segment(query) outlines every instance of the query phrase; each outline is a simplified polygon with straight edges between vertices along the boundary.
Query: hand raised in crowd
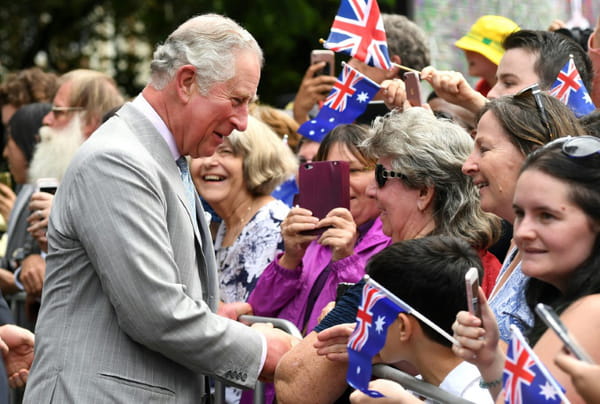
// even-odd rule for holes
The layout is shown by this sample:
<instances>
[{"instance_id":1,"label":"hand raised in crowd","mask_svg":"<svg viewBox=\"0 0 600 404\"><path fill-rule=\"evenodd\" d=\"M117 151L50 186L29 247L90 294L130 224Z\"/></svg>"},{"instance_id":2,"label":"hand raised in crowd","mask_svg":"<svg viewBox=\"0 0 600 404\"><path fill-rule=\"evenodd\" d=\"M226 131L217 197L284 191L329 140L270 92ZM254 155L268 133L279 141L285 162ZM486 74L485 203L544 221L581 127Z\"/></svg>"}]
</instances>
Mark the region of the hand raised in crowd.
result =
<instances>
[{"instance_id":1,"label":"hand raised in crowd","mask_svg":"<svg viewBox=\"0 0 600 404\"><path fill-rule=\"evenodd\" d=\"M424 403L421 400L405 389L399 384L391 380L383 379L378 379L370 381L368 389L377 391L383 394L385 396L376 398L369 396L356 389L350 396L350 402L353 404L388 404L411 403Z\"/></svg>"},{"instance_id":2,"label":"hand raised in crowd","mask_svg":"<svg viewBox=\"0 0 600 404\"><path fill-rule=\"evenodd\" d=\"M45 260L38 254L33 254L26 257L21 264L21 272L19 276L19 279L27 294L34 297L40 297L43 285L46 266Z\"/></svg>"},{"instance_id":3,"label":"hand raised in crowd","mask_svg":"<svg viewBox=\"0 0 600 404\"><path fill-rule=\"evenodd\" d=\"M559 352L555 359L555 363L559 368L570 376L573 384L576 389L578 394L588 403L595 403L600 402L600 385L597 380L600 380L600 365L584 362L564 352Z\"/></svg>"},{"instance_id":4,"label":"hand raised in crowd","mask_svg":"<svg viewBox=\"0 0 600 404\"><path fill-rule=\"evenodd\" d=\"M3 217L6 224L7 223L16 198L16 195L11 188L4 184L0 183L0 213Z\"/></svg>"},{"instance_id":5,"label":"hand raised in crowd","mask_svg":"<svg viewBox=\"0 0 600 404\"><path fill-rule=\"evenodd\" d=\"M407 99L405 85L403 81L399 79L393 79L391 80L385 80L381 83L381 87L383 90L383 100L388 109L393 110L395 109L401 111L411 106Z\"/></svg>"},{"instance_id":6,"label":"hand raised in crowd","mask_svg":"<svg viewBox=\"0 0 600 404\"><path fill-rule=\"evenodd\" d=\"M27 219L29 226L27 230L38 242L43 251L47 251L47 242L46 233L51 206L54 195L44 192L37 192L32 195L29 205L29 209L32 213Z\"/></svg>"},{"instance_id":7,"label":"hand raised in crowd","mask_svg":"<svg viewBox=\"0 0 600 404\"><path fill-rule=\"evenodd\" d=\"M316 228L319 221L309 210L298 207L293 207L288 214L288 215L281 225L281 232L284 243L284 252L279 261L279 265L289 269L294 269L299 265L310 242L318 238L316 235L305 235L300 233L303 231L312 230Z\"/></svg>"},{"instance_id":8,"label":"hand raised in crowd","mask_svg":"<svg viewBox=\"0 0 600 404\"><path fill-rule=\"evenodd\" d=\"M458 341L459 345L453 345L452 350L459 357L475 365L479 368L483 380L487 382L493 381L501 377L504 366L505 358L504 350L505 345L500 343L500 336L497 323L494 315L485 297L483 290L479 286L478 293L481 308L482 318L480 319L467 311L461 311L457 314L456 321L452 324L452 329L454 333L454 338ZM499 392L501 385L497 385L491 393L495 396Z\"/></svg>"},{"instance_id":9,"label":"hand raised in crowd","mask_svg":"<svg viewBox=\"0 0 600 404\"><path fill-rule=\"evenodd\" d=\"M27 380L30 368L33 360L34 348L34 334L28 330L11 324L0 326L0 348L2 352L10 387L15 388L24 386Z\"/></svg>"},{"instance_id":10,"label":"hand raised in crowd","mask_svg":"<svg viewBox=\"0 0 600 404\"><path fill-rule=\"evenodd\" d=\"M322 331L317 334L317 340L313 345L319 355L326 356L329 360L343 362L347 362L348 360L347 346L349 339L355 328L356 323L348 323L346 324L340 324L329 328Z\"/></svg>"},{"instance_id":11,"label":"hand raised in crowd","mask_svg":"<svg viewBox=\"0 0 600 404\"><path fill-rule=\"evenodd\" d=\"M318 240L319 244L330 247L332 251L332 263L354 254L354 249L358 236L358 232L356 224L350 211L344 208L335 208L330 211L325 218L318 222L318 227L331 227L322 234Z\"/></svg>"},{"instance_id":12,"label":"hand raised in crowd","mask_svg":"<svg viewBox=\"0 0 600 404\"><path fill-rule=\"evenodd\" d=\"M461 73L454 71L439 71L431 66L426 66L421 73L421 79L426 80L431 85L438 96L451 103L456 104L476 113L484 106L487 100L483 95L473 89Z\"/></svg>"},{"instance_id":13,"label":"hand raised in crowd","mask_svg":"<svg viewBox=\"0 0 600 404\"><path fill-rule=\"evenodd\" d=\"M296 121L301 124L309 120L309 111L320 101L324 101L331 90L337 79L335 76L321 75L315 76L316 72L322 69L326 66L326 62L321 62L310 65L306 71L294 100L293 109L293 116Z\"/></svg>"}]
</instances>

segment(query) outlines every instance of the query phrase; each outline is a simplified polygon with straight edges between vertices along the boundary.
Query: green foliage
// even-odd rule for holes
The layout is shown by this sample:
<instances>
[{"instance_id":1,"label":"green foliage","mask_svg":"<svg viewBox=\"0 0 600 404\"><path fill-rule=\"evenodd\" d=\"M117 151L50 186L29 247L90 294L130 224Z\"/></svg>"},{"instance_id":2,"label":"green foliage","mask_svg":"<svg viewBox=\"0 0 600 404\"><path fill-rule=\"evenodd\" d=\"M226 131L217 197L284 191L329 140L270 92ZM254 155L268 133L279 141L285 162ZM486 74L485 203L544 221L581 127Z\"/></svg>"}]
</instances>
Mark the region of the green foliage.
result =
<instances>
[{"instance_id":1,"label":"green foliage","mask_svg":"<svg viewBox=\"0 0 600 404\"><path fill-rule=\"evenodd\" d=\"M0 73L22 69L44 61L48 70L60 73L79 67L99 68L114 76L126 95L133 96L143 88L147 60L140 55L141 43L149 44L152 49L181 23L191 16L209 12L224 14L239 22L255 36L265 52L265 62L259 92L262 101L274 104L280 95L295 92L309 63L310 49L321 48L319 39L328 36L330 26L339 5L339 0L250 0L243 2L236 0L99 0L26 0L6 2L0 10ZM382 11L394 6L395 0L378 0ZM109 19L114 24L106 24Z\"/></svg>"}]
</instances>

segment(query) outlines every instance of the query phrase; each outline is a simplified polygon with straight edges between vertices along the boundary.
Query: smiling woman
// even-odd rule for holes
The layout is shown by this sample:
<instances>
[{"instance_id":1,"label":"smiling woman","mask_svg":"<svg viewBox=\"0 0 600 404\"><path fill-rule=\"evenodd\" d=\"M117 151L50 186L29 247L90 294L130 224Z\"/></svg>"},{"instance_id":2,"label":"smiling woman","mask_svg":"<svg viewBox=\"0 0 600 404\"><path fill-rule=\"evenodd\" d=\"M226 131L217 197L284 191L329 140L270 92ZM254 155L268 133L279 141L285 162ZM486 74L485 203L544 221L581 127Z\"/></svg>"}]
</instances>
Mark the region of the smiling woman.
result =
<instances>
[{"instance_id":1,"label":"smiling woman","mask_svg":"<svg viewBox=\"0 0 600 404\"><path fill-rule=\"evenodd\" d=\"M219 271L220 291L220 299L224 302L245 301L255 285L262 271L281 249L280 224L290 209L282 202L269 195L273 189L296 171L297 165L295 157L291 151L267 125L255 118L249 117L247 130L243 132L233 131L216 150L213 156L191 160L191 173L197 189L200 194L223 220L217 232L215 240L215 252Z\"/></svg>"}]
</instances>

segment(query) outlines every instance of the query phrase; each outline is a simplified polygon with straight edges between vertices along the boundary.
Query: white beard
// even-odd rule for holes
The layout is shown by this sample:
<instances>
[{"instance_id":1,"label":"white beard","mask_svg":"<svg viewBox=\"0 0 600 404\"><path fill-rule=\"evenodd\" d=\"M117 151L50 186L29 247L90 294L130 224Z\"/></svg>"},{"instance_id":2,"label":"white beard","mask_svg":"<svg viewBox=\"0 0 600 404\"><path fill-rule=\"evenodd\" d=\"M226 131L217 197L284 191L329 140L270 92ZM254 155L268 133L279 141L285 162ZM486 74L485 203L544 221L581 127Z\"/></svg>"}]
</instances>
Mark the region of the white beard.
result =
<instances>
[{"instance_id":1,"label":"white beard","mask_svg":"<svg viewBox=\"0 0 600 404\"><path fill-rule=\"evenodd\" d=\"M72 158L85 139L83 135L80 114L74 114L68 125L60 129L55 129L46 126L42 126L39 131L40 141L35 148L28 172L29 182L34 185L39 178L55 178L60 182Z\"/></svg>"}]
</instances>

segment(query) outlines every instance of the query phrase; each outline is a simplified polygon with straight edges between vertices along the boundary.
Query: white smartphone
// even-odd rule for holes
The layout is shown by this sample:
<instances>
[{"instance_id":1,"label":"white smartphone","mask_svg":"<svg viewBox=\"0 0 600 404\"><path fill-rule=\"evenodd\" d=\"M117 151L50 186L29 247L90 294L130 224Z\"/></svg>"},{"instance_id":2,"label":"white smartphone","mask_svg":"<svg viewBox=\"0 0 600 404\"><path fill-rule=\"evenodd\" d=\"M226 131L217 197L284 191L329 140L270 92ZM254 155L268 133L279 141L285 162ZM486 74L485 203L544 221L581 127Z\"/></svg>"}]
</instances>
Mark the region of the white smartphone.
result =
<instances>
[{"instance_id":1,"label":"white smartphone","mask_svg":"<svg viewBox=\"0 0 600 404\"><path fill-rule=\"evenodd\" d=\"M472 266L465 275L465 281L467 300L467 306L470 313L481 319L481 309L478 294L479 280L478 269Z\"/></svg>"},{"instance_id":2,"label":"white smartphone","mask_svg":"<svg viewBox=\"0 0 600 404\"><path fill-rule=\"evenodd\" d=\"M52 194L55 194L59 184L58 180L55 178L41 178L37 180L37 190L40 192L44 192Z\"/></svg>"},{"instance_id":3,"label":"white smartphone","mask_svg":"<svg viewBox=\"0 0 600 404\"><path fill-rule=\"evenodd\" d=\"M554 310L549 306L542 303L538 303L535 308L535 310L538 315L544 322L547 326L555 332L564 344L573 355L579 359L590 364L594 364L594 362L589 355L577 342L567 329Z\"/></svg>"}]
</instances>

